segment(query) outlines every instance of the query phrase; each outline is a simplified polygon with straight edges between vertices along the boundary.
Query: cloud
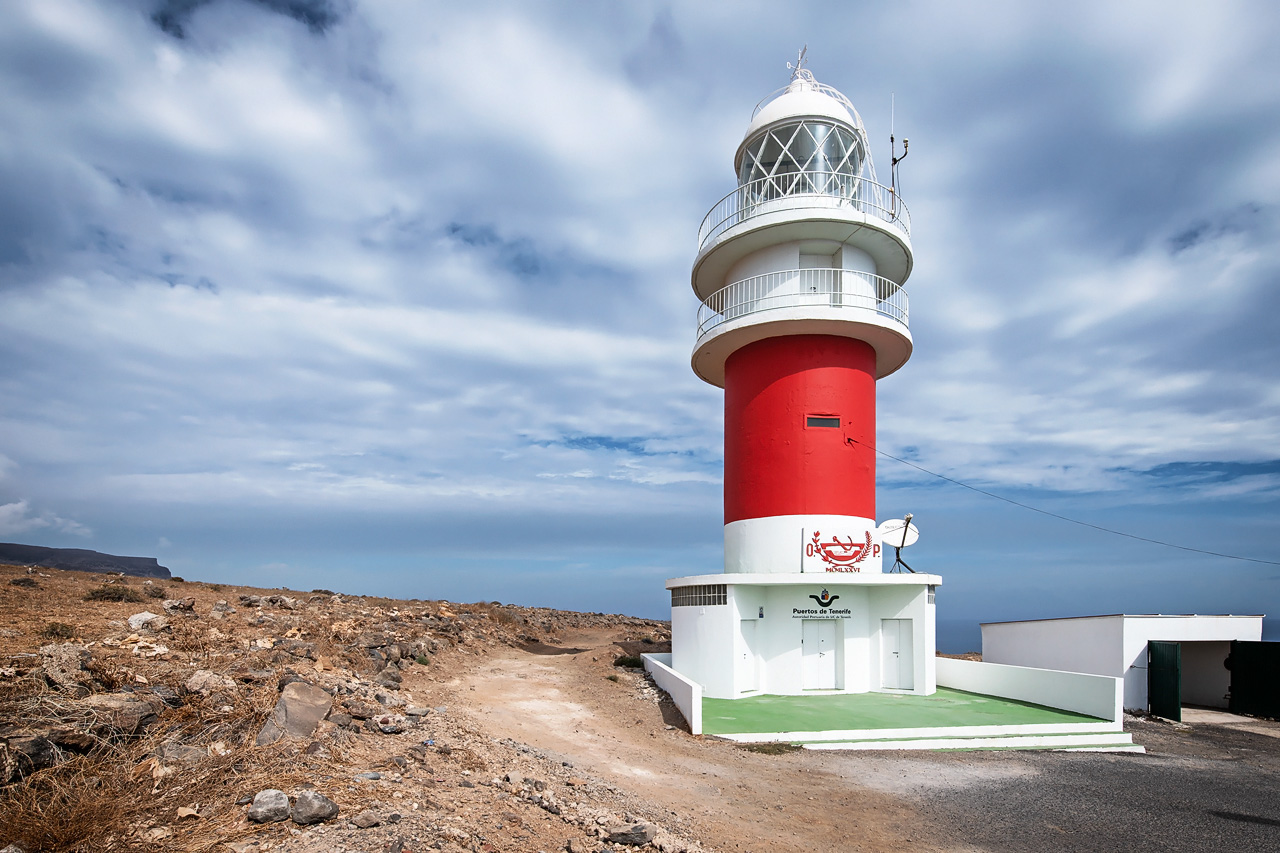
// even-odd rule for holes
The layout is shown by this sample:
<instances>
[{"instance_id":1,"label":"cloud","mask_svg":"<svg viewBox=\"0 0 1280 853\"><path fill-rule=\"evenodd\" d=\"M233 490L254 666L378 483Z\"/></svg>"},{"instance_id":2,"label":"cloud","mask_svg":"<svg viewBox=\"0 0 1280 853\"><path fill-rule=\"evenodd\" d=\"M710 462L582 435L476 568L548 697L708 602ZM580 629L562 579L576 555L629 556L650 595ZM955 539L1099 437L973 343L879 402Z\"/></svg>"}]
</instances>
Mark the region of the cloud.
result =
<instances>
[{"instance_id":1,"label":"cloud","mask_svg":"<svg viewBox=\"0 0 1280 853\"><path fill-rule=\"evenodd\" d=\"M915 353L903 370L879 383L879 447L963 482L1084 513L1101 504L1147 526L1165 523L1146 507L1237 513L1262 531L1276 495L1266 460L1280 425L1277 221L1280 67L1273 55L1280 15L1264 3L1052 7L1008 2L801 6L762 29L765 6L561 7L502 2L447 6L329 2L28 0L15 3L0 25L0 107L8 119L0 167L0 463L6 522L30 536L63 534L71 523L39 507L64 507L129 553L171 539L174 562L249 573L265 559L341 573L344 559L415 573L428 563L436 585L497 526L519 534L490 547L505 571L575 563L574 588L592 589L593 572L638 564L697 574L719 561L723 399L688 370L696 303L688 284L698 221L733 185L732 157L756 101L787 81L785 63L807 42L813 72L854 99L885 173L890 93L896 93L896 135L913 141L898 178L912 215L916 265L908 285ZM970 512L946 483L882 458L880 506L938 500L938 515ZM968 556L990 546L935 518L931 540ZM845 33L867 33L850 52Z\"/></svg>"},{"instance_id":2,"label":"cloud","mask_svg":"<svg viewBox=\"0 0 1280 853\"><path fill-rule=\"evenodd\" d=\"M77 522L47 511L33 515L28 501L21 500L0 505L0 535L13 536L43 530L83 537L92 537L92 530Z\"/></svg>"},{"instance_id":3,"label":"cloud","mask_svg":"<svg viewBox=\"0 0 1280 853\"><path fill-rule=\"evenodd\" d=\"M268 11L291 18L305 25L314 33L320 34L339 21L340 16L334 4L328 0L240 0L248 5L256 6ZM152 21L164 32L178 39L186 38L186 28L193 14L203 7L211 5L217 0L161 0L151 15Z\"/></svg>"}]
</instances>

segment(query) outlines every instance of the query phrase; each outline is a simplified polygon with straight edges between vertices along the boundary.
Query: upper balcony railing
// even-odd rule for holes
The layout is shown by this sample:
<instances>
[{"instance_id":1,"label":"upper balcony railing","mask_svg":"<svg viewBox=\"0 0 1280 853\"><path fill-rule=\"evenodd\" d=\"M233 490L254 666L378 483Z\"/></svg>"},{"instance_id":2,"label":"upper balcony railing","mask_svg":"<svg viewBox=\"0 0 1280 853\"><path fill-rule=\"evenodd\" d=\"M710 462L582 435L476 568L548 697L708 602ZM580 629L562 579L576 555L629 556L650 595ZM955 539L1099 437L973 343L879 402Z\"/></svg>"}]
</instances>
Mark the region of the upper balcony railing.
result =
<instances>
[{"instance_id":1,"label":"upper balcony railing","mask_svg":"<svg viewBox=\"0 0 1280 853\"><path fill-rule=\"evenodd\" d=\"M707 214L699 228L698 249L699 253L715 238L727 230L756 216L782 210L806 208L830 208L856 211L898 225L909 237L910 231L910 215L905 205L890 188L866 178L843 173L803 171L786 173L758 179L742 185L719 201Z\"/></svg>"},{"instance_id":2,"label":"upper balcony railing","mask_svg":"<svg viewBox=\"0 0 1280 853\"><path fill-rule=\"evenodd\" d=\"M862 271L835 269L803 269L770 273L738 281L719 290L705 300L698 310L698 339L722 324L754 313L783 308L816 308L859 309L872 311L895 320L904 326L908 326L908 296L903 286L886 278Z\"/></svg>"}]
</instances>

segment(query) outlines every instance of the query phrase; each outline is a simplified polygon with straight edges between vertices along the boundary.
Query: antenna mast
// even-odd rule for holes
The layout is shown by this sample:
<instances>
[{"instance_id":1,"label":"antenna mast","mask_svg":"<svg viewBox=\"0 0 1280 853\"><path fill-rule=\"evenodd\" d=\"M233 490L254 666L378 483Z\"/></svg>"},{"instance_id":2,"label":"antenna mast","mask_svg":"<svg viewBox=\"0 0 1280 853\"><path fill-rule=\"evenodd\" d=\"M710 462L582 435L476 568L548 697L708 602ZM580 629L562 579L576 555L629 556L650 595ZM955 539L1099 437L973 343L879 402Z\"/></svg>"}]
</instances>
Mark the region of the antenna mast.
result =
<instances>
[{"instance_id":1,"label":"antenna mast","mask_svg":"<svg viewBox=\"0 0 1280 853\"><path fill-rule=\"evenodd\" d=\"M891 183L890 189L891 201L891 212L896 215L896 204L898 196L896 179L897 175L897 167L900 161L907 157L909 145L909 140L904 137L904 145L901 157L897 156L896 141L894 134L895 104L895 94L891 92L891 132L890 136L891 148L891 167L890 171Z\"/></svg>"}]
</instances>

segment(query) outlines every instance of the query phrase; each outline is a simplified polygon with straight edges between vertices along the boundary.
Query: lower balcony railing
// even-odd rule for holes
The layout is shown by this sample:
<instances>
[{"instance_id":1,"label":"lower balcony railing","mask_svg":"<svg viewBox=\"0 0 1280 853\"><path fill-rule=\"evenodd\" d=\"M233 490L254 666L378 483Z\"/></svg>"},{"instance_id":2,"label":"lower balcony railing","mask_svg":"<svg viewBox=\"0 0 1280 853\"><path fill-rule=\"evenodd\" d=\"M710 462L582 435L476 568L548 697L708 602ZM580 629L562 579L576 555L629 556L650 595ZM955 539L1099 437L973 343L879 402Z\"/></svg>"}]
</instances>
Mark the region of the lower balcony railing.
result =
<instances>
[{"instance_id":1,"label":"lower balcony railing","mask_svg":"<svg viewBox=\"0 0 1280 853\"><path fill-rule=\"evenodd\" d=\"M828 269L803 269L770 273L734 282L708 297L700 307L698 314L698 334L700 338L724 323L764 311L789 308L808 308L858 309L875 312L908 326L908 295L901 285L881 276L854 270Z\"/></svg>"}]
</instances>

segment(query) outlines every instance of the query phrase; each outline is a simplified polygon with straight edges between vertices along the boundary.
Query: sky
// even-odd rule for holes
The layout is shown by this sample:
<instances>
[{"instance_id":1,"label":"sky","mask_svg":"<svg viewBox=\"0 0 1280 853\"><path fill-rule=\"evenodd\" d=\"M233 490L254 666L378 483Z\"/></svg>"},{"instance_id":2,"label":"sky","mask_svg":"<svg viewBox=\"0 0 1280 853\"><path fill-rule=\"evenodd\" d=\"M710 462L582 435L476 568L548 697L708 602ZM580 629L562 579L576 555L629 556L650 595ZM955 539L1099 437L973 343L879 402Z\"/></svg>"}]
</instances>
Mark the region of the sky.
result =
<instances>
[{"instance_id":1,"label":"sky","mask_svg":"<svg viewBox=\"0 0 1280 853\"><path fill-rule=\"evenodd\" d=\"M153 557L186 579L431 599L486 600L667 618L666 578L721 571L723 395L690 372L697 303L688 281L702 215L735 185L732 158L757 101L788 82L787 64L805 44L811 71L850 97L866 123L880 175L887 174L890 129L912 142L899 179L912 220L911 362L878 384L879 449L933 473L1059 515L1153 540L1265 561L1231 560L1112 535L997 500L883 456L876 475L880 519L913 513L922 539L903 554L914 569L939 574L939 645L952 652L978 647L977 622L1120 612L1280 614L1280 51L1280 7L1264 2L531 3L332 0L8 0L0 31L0 540Z\"/></svg>"}]
</instances>

